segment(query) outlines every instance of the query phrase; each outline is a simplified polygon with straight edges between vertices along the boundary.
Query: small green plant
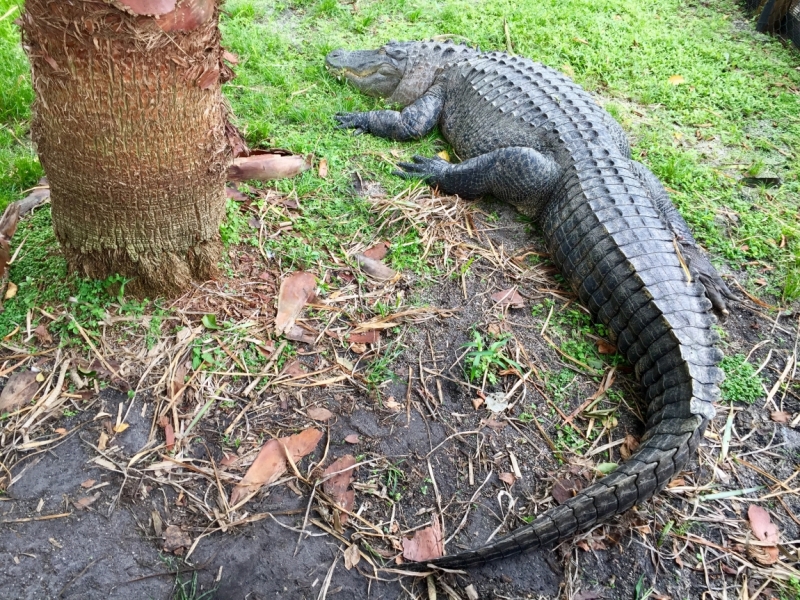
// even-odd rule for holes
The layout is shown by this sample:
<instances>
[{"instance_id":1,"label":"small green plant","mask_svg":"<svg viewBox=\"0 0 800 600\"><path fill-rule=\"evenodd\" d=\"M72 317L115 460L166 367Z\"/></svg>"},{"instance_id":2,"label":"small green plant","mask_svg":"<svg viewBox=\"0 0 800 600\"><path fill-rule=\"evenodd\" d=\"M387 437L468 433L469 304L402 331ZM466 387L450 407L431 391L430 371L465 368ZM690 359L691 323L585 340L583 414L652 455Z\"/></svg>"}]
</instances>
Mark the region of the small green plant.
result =
<instances>
[{"instance_id":1,"label":"small green plant","mask_svg":"<svg viewBox=\"0 0 800 600\"><path fill-rule=\"evenodd\" d=\"M522 367L504 354L505 348L512 336L504 335L495 341L489 343L478 330L473 330L472 341L461 347L471 349L464 357L466 367L465 374L470 382L483 381L487 380L493 385L497 383L497 372L508 369L514 369L521 373Z\"/></svg>"},{"instance_id":2,"label":"small green plant","mask_svg":"<svg viewBox=\"0 0 800 600\"><path fill-rule=\"evenodd\" d=\"M198 579L197 572L193 571L190 579L183 581L179 572L176 578L171 596L171 600L199 600L212 599L216 591L216 587L201 593Z\"/></svg>"},{"instance_id":3,"label":"small green plant","mask_svg":"<svg viewBox=\"0 0 800 600\"><path fill-rule=\"evenodd\" d=\"M405 474L398 466L390 463L385 472L384 473L384 483L387 489L387 494L393 501L398 502L402 497L402 489L400 489L400 482L405 479Z\"/></svg>"},{"instance_id":4,"label":"small green plant","mask_svg":"<svg viewBox=\"0 0 800 600\"><path fill-rule=\"evenodd\" d=\"M226 217L220 225L220 236L225 247L242 243L242 233L248 225L248 219L242 214L239 203L229 198L226 204Z\"/></svg>"},{"instance_id":5,"label":"small green plant","mask_svg":"<svg viewBox=\"0 0 800 600\"><path fill-rule=\"evenodd\" d=\"M744 355L739 354L732 356L726 356L719 365L725 373L725 381L720 385L723 399L729 402L735 401L749 403L753 403L764 396L763 381L760 376L756 374L752 365L746 361Z\"/></svg>"}]
</instances>

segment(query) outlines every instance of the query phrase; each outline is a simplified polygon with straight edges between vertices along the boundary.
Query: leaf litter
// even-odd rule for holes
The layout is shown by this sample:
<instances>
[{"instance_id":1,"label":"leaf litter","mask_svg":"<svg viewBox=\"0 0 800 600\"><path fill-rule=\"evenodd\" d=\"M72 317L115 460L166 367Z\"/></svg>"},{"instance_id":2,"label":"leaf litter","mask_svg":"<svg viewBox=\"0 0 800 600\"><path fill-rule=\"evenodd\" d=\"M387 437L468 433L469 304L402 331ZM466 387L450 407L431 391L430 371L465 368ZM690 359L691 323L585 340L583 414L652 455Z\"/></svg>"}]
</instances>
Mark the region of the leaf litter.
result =
<instances>
[{"instance_id":1,"label":"leaf litter","mask_svg":"<svg viewBox=\"0 0 800 600\"><path fill-rule=\"evenodd\" d=\"M364 365L380 358L394 342L413 343L416 352L423 352L428 340L406 337L409 326L419 327L452 318L459 311L447 305L423 307L404 305L407 281L370 279L362 289L345 277L322 298L313 298L317 281L329 283L328 267L317 266L309 284L284 309L276 286L294 276L240 257L235 267L243 276L241 281L209 282L186 294L172 306L180 317L154 350L145 346L114 346L114 340L105 336L98 352L120 359L100 361L96 356L63 356L44 370L40 412L11 417L10 432L33 416L30 440L46 441L45 418L69 405L70 398L51 392L66 389L70 365L61 384L57 380L66 357L82 367L77 372L90 386L99 379L118 384L114 372L130 377L135 363L145 375L139 385L155 390L154 435L161 449L147 450L128 468L115 444L129 432L114 430L130 421L125 418L115 424L116 405L102 421L109 425L92 438L101 453L94 463L110 471L140 477L150 485L172 486L177 492L176 507L192 506L194 524L213 524L213 531L225 531L266 517L245 511L256 501L234 508L249 495L281 479L302 492L325 478L315 460L301 470L301 457L277 442L312 430L315 410L321 402L335 409L338 421L348 422L350 408L366 387ZM510 371L500 375L501 386L493 391L509 402L500 415L488 419L476 414L473 428L464 417L447 418L436 383L457 384L473 399L475 394L458 371L458 363L451 369L436 344L419 365L416 358L395 371L403 380L412 366L410 393L378 398L380 414L405 426L409 415L437 425L442 419L455 429L446 446L475 481L442 501L444 519L457 544L475 544L459 537L458 522L470 516L468 508L479 500L496 503L497 489L517 497L530 494L533 505L517 501L506 522L531 516L558 501L556 488L565 487L564 498L602 471L610 469L636 449L637 437L612 422L610 411L620 409L607 395L628 383L622 372L607 368L598 387L596 379L571 384L581 392L568 397L570 405L560 412L548 380L533 375L529 381ZM792 503L784 479L774 481L729 457L738 456L755 440L742 431L745 415L737 413L726 462L715 464L723 432L711 423L701 454L701 470L683 474L651 505L581 536L575 546L588 553L617 545L623 531L629 531L657 552L675 553L679 560L690 561L700 548L712 553L725 568L742 569L764 581L793 578L795 570L779 553L774 563L766 564L780 544L766 546L749 527L745 532L737 524L747 509L731 509L733 500L700 501L695 516L679 512L713 486L733 487L703 478L705 473L737 474L750 490L763 481L769 487L743 495L747 499L778 494L763 501ZM525 263L526 248L515 252L488 240L486 225L466 203L413 190L404 198L373 197L380 228L391 221L399 230L420 228L423 258L439 266L442 276L469 290L470 279L461 274L465 264L485 277L500 272L504 278L493 289L524 291L527 305L535 306L544 297L555 299L554 317L574 307L574 299L554 281L547 265ZM346 547L351 567L367 548L386 562L406 553L414 527L428 520L441 530L440 518L431 519L431 510L437 510L433 480L442 486L438 469L415 485L427 488L427 495L414 494L397 481L395 464L400 460L408 478L413 472L409 460L375 453L374 435L345 434L333 440L359 444L370 474L354 478L350 468L346 485L330 490L325 487L309 500L320 517L307 520L334 535L357 535ZM184 434L216 421L232 440L241 435L242 446L225 445L217 462L196 460L188 453L192 437ZM509 345L512 358L524 367L537 367L540 372L576 367L546 344L539 346L519 337ZM710 535L672 530L657 540L669 514L688 522L722 523L734 541L715 549ZM280 323L285 334L290 321L335 355L324 356L273 337ZM781 387L764 414L769 420L774 412L797 415L796 403ZM556 426L569 427L587 444L578 452L556 444ZM436 556L438 536L426 532L423 551L409 549L408 554L424 561ZM296 204L276 192L258 192L283 214L296 210ZM391 506L402 506L410 496L420 514L391 521ZM533 398L553 411L552 416L539 412L542 423L524 416ZM489 336L515 330L513 311L508 313L512 323L483 323ZM203 501L202 487L231 491L230 500ZM198 540L185 535L168 546L188 554ZM746 458L767 474L768 456L758 452ZM561 467L549 462L553 447L570 460ZM364 344L364 354L354 355L339 343ZM241 206L267 227L259 208L249 204ZM260 357L257 369L242 358L248 351ZM204 357L198 368L190 368L196 347ZM256 431L276 437L261 448ZM377 300L397 308L379 313L374 307ZM214 315L215 330L203 326L203 315ZM522 479L517 475L510 453L520 457ZM545 448L541 468L535 459L537 444ZM381 524L379 538L359 538ZM383 510L373 504L358 510L362 503L380 499ZM446 254L431 253L437 243L443 243ZM551 478L544 488L531 488L534 482ZM318 438L308 454L319 447L324 433L317 431ZM277 409L284 411L278 420L269 416ZM37 357L29 356L23 366L32 366ZM28 444L20 435L15 448ZM301 319L304 308L314 305L307 316ZM508 504L503 503L498 514L505 515ZM512 443L513 453L503 449L505 443ZM272 441L266 458L258 459ZM558 344L564 339L551 331ZM350 267L338 265L341 274ZM758 361L767 354L755 352ZM244 476L237 475L250 464Z\"/></svg>"}]
</instances>

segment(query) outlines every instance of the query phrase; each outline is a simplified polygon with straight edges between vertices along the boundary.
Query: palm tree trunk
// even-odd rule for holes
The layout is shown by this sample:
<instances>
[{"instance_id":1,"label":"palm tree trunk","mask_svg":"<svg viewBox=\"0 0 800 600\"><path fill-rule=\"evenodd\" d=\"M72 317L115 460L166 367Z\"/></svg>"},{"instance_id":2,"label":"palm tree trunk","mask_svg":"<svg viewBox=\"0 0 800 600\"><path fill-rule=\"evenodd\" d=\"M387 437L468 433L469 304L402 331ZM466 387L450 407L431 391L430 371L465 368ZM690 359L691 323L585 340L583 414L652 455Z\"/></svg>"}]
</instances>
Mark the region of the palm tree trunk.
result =
<instances>
[{"instance_id":1,"label":"palm tree trunk","mask_svg":"<svg viewBox=\"0 0 800 600\"><path fill-rule=\"evenodd\" d=\"M24 47L30 59L35 99L31 134L50 183L54 229L70 267L84 275L100 279L117 272L132 279L127 289L139 294L176 294L193 280L214 277L220 251L218 233L225 206L224 186L231 153L225 134L226 112L220 89L221 76L230 71L223 65L218 24L218 0L177 0L155 0L26 0L22 23Z\"/></svg>"}]
</instances>

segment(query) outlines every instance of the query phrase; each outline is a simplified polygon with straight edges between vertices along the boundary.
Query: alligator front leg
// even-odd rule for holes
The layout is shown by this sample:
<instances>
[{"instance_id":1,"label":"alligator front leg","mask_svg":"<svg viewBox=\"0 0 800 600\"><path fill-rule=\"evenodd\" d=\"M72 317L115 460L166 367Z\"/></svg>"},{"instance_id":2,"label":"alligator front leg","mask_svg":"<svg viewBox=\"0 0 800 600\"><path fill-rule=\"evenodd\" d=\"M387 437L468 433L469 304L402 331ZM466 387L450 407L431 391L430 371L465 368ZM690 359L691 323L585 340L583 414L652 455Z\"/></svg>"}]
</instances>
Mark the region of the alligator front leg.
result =
<instances>
[{"instance_id":1,"label":"alligator front leg","mask_svg":"<svg viewBox=\"0 0 800 600\"><path fill-rule=\"evenodd\" d=\"M439 158L413 157L414 162L398 164L404 170L394 173L404 178L421 177L432 186L447 194L454 194L469 199L490 195L514 205L521 213L536 218L561 175L561 168L553 159L535 150L525 147L506 147L472 158L458 164L452 164Z\"/></svg>"},{"instance_id":2,"label":"alligator front leg","mask_svg":"<svg viewBox=\"0 0 800 600\"><path fill-rule=\"evenodd\" d=\"M353 128L356 134L367 133L398 141L405 141L421 138L432 130L438 121L444 101L444 95L441 86L437 85L428 90L423 96L400 112L391 110L387 110L353 113L339 113L334 117L340 122L339 129Z\"/></svg>"}]
</instances>

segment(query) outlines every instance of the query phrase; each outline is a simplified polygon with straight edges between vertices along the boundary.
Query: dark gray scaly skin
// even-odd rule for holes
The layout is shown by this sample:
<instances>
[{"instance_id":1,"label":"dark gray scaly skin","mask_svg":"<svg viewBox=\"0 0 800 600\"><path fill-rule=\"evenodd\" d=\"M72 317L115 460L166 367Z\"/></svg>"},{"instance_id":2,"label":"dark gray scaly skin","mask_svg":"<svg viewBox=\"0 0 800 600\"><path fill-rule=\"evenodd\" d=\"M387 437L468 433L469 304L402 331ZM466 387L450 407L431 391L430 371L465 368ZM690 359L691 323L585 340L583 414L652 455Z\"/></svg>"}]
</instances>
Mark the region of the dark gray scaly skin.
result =
<instances>
[{"instance_id":1,"label":"dark gray scaly skin","mask_svg":"<svg viewBox=\"0 0 800 600\"><path fill-rule=\"evenodd\" d=\"M655 175L632 158L624 131L585 91L561 73L526 59L496 52L485 54L449 43L423 42L392 43L376 51L333 51L326 59L328 68L367 93L381 96L406 106L405 110L339 114L340 126L397 140L416 139L438 126L461 160L459 164L416 156L413 163L400 164L404 176L422 177L445 193L473 198L489 194L513 204L523 213L539 220L552 258L592 314L608 328L620 351L629 359L647 392L647 427L638 451L614 472L529 524L485 547L429 561L436 566L459 569L515 554L530 548L550 546L602 520L625 511L662 489L694 454L714 410L722 377L712 306L726 313L725 299L733 296L699 247Z\"/></svg>"}]
</instances>

